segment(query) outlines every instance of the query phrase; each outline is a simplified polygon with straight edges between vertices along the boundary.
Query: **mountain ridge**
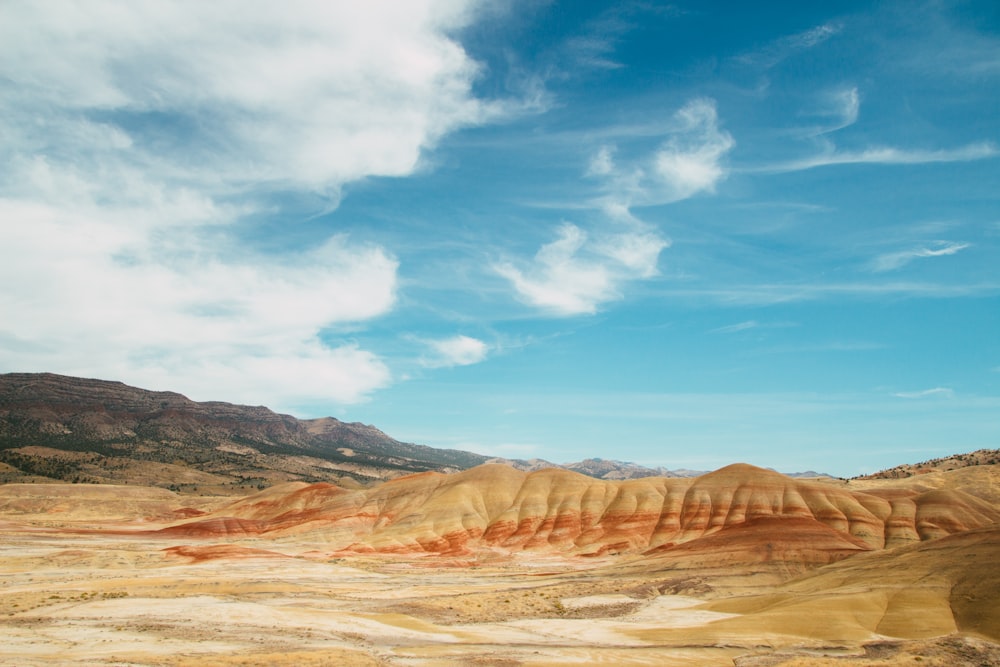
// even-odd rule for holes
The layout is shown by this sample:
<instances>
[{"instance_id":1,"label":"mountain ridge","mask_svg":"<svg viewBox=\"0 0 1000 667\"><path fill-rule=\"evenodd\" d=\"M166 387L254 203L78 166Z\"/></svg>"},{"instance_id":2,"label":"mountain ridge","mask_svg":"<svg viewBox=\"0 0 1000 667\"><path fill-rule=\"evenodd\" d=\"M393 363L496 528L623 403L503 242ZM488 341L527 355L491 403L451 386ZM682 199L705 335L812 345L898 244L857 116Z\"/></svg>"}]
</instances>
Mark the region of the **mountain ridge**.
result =
<instances>
[{"instance_id":1,"label":"mountain ridge","mask_svg":"<svg viewBox=\"0 0 1000 667\"><path fill-rule=\"evenodd\" d=\"M696 477L706 471L676 470L597 458L562 464L539 459L507 459L459 450L438 448L396 440L375 426L328 417L301 419L266 408L215 401L196 402L179 393L138 388L119 381L72 377L50 373L0 373L0 483L20 481L110 483L139 483L182 491L234 492L294 480L363 486L419 471L460 471L488 462L500 462L524 471L558 467L608 481L651 477Z\"/></svg>"},{"instance_id":2,"label":"mountain ridge","mask_svg":"<svg viewBox=\"0 0 1000 667\"><path fill-rule=\"evenodd\" d=\"M27 476L46 477L65 481L128 482L131 476L151 485L168 485L171 477L191 480L176 487L210 486L222 490L226 485L269 484L290 480L371 482L425 470L460 470L484 462L485 456L459 450L438 449L395 440L373 426L342 422L331 417L307 420L276 413L263 406L244 406L217 401L195 402L176 392L144 390L115 381L71 377L52 374L13 373L0 375L0 461Z\"/></svg>"}]
</instances>

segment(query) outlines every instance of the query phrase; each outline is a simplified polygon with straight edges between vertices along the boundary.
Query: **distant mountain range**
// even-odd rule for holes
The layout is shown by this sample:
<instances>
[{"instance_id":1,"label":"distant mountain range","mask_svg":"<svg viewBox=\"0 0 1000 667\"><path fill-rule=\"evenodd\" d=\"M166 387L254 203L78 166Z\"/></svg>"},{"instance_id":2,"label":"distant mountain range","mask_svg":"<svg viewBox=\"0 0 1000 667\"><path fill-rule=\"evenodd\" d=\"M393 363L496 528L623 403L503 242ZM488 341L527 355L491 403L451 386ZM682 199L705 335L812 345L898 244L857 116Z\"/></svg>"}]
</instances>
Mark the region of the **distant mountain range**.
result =
<instances>
[{"instance_id":1,"label":"distant mountain range","mask_svg":"<svg viewBox=\"0 0 1000 667\"><path fill-rule=\"evenodd\" d=\"M435 448L396 440L373 426L357 423L345 423L331 417L303 420L258 406L245 406L219 402L195 402L177 393L146 390L111 381L78 378L46 373L0 373L0 482L60 480L70 482L142 484L187 491L233 492L287 481L328 482L357 487L418 472L456 472L488 462L502 462L526 472L547 468L563 468L608 481L649 477L694 477L704 471L676 470L594 458L564 465L541 460L500 459L466 451Z\"/></svg>"}]
</instances>

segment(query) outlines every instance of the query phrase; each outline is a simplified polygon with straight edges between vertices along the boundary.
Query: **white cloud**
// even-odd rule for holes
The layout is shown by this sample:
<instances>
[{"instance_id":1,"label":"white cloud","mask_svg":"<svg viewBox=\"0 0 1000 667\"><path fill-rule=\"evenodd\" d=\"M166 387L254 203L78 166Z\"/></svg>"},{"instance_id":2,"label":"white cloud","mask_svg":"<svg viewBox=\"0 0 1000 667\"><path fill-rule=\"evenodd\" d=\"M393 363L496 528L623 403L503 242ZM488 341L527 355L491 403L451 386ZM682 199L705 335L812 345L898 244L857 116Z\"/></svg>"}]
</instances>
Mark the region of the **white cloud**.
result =
<instances>
[{"instance_id":1,"label":"white cloud","mask_svg":"<svg viewBox=\"0 0 1000 667\"><path fill-rule=\"evenodd\" d=\"M478 339L462 335L459 335L444 339L424 341L434 355L423 362L426 367L446 367L470 365L483 361L489 353L489 346L484 342Z\"/></svg>"},{"instance_id":2,"label":"white cloud","mask_svg":"<svg viewBox=\"0 0 1000 667\"><path fill-rule=\"evenodd\" d=\"M96 0L85 5L62 3L57 7L17 1L0 4L0 61L7 84L0 93L0 198L0 313L0 368L74 373L184 391L198 397L289 405L305 397L352 403L392 381L385 363L353 341L330 342L322 333L384 314L395 304L397 261L385 248L360 244L341 234L317 241L314 247L278 254L253 251L237 243L237 230L249 215L281 215L260 193L313 191L336 203L343 184L366 177L406 175L416 169L422 153L450 130L494 116L499 108L478 102L470 92L478 67L449 35L472 18L462 0L350 3L118 2Z\"/></svg>"},{"instance_id":3,"label":"white cloud","mask_svg":"<svg viewBox=\"0 0 1000 667\"><path fill-rule=\"evenodd\" d=\"M651 278L658 275L658 266L659 253L671 243L652 231L638 228L628 232L612 234L594 244L594 250L601 256L606 257L620 265L619 277L624 279Z\"/></svg>"},{"instance_id":4,"label":"white cloud","mask_svg":"<svg viewBox=\"0 0 1000 667\"><path fill-rule=\"evenodd\" d=\"M660 149L654 158L655 172L666 189L666 196L670 201L688 198L702 191L713 191L717 183L724 178L726 172L720 160L736 144L730 134L720 129L714 101L699 99L690 102L677 112L674 117L677 126L672 135Z\"/></svg>"},{"instance_id":5,"label":"white cloud","mask_svg":"<svg viewBox=\"0 0 1000 667\"><path fill-rule=\"evenodd\" d=\"M814 131L815 134L827 134L851 126L857 122L860 112L860 95L856 86L851 88L833 91L825 96L826 109L820 114L825 118L833 118L832 123Z\"/></svg>"},{"instance_id":6,"label":"white cloud","mask_svg":"<svg viewBox=\"0 0 1000 667\"><path fill-rule=\"evenodd\" d=\"M136 383L157 380L157 386L195 392L206 398L248 397L246 387L283 401L316 380L323 396L339 401L352 402L389 381L383 363L352 345L325 347L317 339L322 328L367 319L386 312L395 301L396 261L379 247L352 244L346 237L334 236L318 247L286 258L245 255L234 261L214 254L189 232L173 231L173 242L138 231L128 232L127 222L136 211L67 210L38 204L0 200L0 218L19 221L3 232L4 243L0 245L0 282L18 288L0 291L0 311L13 314L2 325L9 336L34 343L33 352L0 345L0 365L9 369L50 370L93 376L108 376ZM351 369L350 373L338 371L338 364Z\"/></svg>"},{"instance_id":7,"label":"white cloud","mask_svg":"<svg viewBox=\"0 0 1000 667\"><path fill-rule=\"evenodd\" d=\"M632 212L633 207L668 203L688 198L702 192L711 192L728 173L721 160L736 143L730 134L720 129L714 100L694 99L674 113L664 139L654 153L627 160L615 160L616 146L604 144L589 159L585 174L602 180L602 194L588 203L606 216L608 224L593 236L572 224L562 224L556 240L544 245L530 263L502 262L495 267L498 273L509 280L523 301L557 315L593 314L604 303L622 298L622 290L627 282L657 276L659 253L671 243Z\"/></svg>"},{"instance_id":8,"label":"white cloud","mask_svg":"<svg viewBox=\"0 0 1000 667\"><path fill-rule=\"evenodd\" d=\"M610 57L615 49L614 41L605 35L600 36L589 34L573 38L566 42L565 47L576 65L588 68L603 70L621 69L623 65Z\"/></svg>"},{"instance_id":9,"label":"white cloud","mask_svg":"<svg viewBox=\"0 0 1000 667\"><path fill-rule=\"evenodd\" d=\"M841 91L835 95L836 102L839 102L839 114L841 118L841 128L855 123L858 118L860 110L860 99L858 90L855 86L849 89Z\"/></svg>"},{"instance_id":10,"label":"white cloud","mask_svg":"<svg viewBox=\"0 0 1000 667\"><path fill-rule=\"evenodd\" d=\"M512 282L518 293L530 304L564 315L591 313L596 311L597 304L617 297L618 293L609 270L600 262L584 259L577 256L587 239L587 234L573 224L564 224L559 230L557 240L543 246L535 256L534 266L525 272L509 263L504 263L497 266L498 273Z\"/></svg>"},{"instance_id":11,"label":"white cloud","mask_svg":"<svg viewBox=\"0 0 1000 667\"><path fill-rule=\"evenodd\" d=\"M756 170L767 173L780 173L805 170L828 166L855 164L922 164L972 161L994 157L1000 153L994 144L987 142L980 142L953 149L929 150L918 150L883 147L870 148L860 151L839 151L831 146L825 151L815 156L803 159L766 167Z\"/></svg>"},{"instance_id":12,"label":"white cloud","mask_svg":"<svg viewBox=\"0 0 1000 667\"><path fill-rule=\"evenodd\" d=\"M809 301L846 296L870 298L874 296L901 296L927 298L981 297L1000 294L1000 282L986 282L950 285L940 283L900 281L878 283L867 282L825 283L763 283L724 287L699 287L671 286L658 289L657 293L662 296L712 301L721 304L747 306L769 305Z\"/></svg>"},{"instance_id":13,"label":"white cloud","mask_svg":"<svg viewBox=\"0 0 1000 667\"><path fill-rule=\"evenodd\" d=\"M613 148L608 146L602 146L592 157L588 166L587 175L594 176L605 176L613 173L614 169Z\"/></svg>"},{"instance_id":14,"label":"white cloud","mask_svg":"<svg viewBox=\"0 0 1000 667\"><path fill-rule=\"evenodd\" d=\"M799 327L799 323L792 321L784 321L762 322L755 320L749 320L716 328L709 330L709 333L726 334L732 334L752 330L769 330ZM841 350L854 349L867 349L862 347L857 344L830 344L814 348L816 349L837 349Z\"/></svg>"},{"instance_id":15,"label":"white cloud","mask_svg":"<svg viewBox=\"0 0 1000 667\"><path fill-rule=\"evenodd\" d=\"M667 127L658 131L662 141L654 151L643 154L616 157L617 147L609 144L602 145L591 157L585 175L602 179L602 194L591 203L618 218L635 206L659 205L683 200L704 192L711 192L729 173L723 162L725 156L735 145L734 137L720 128L715 102L709 99L698 98L690 101L672 115ZM625 139L631 139L635 128L625 129Z\"/></svg>"},{"instance_id":16,"label":"white cloud","mask_svg":"<svg viewBox=\"0 0 1000 667\"><path fill-rule=\"evenodd\" d=\"M409 174L421 151L454 126L474 121L487 111L468 94L477 67L446 33L469 20L463 2L374 2L362 4L292 2L281 6L235 2L93 2L83 6L63 5L58 12L32 2L5 3L0 22L0 56L16 91L4 106L23 127L42 109L53 141L73 138L66 124L88 113L99 114L148 159L163 157L189 174L231 180L269 181L326 190L363 176ZM171 129L150 135L143 130L163 118L173 123Z\"/></svg>"},{"instance_id":17,"label":"white cloud","mask_svg":"<svg viewBox=\"0 0 1000 667\"><path fill-rule=\"evenodd\" d=\"M760 326L758 322L753 320L750 320L717 328L710 331L710 333L738 333L738 332L756 328Z\"/></svg>"},{"instance_id":18,"label":"white cloud","mask_svg":"<svg viewBox=\"0 0 1000 667\"><path fill-rule=\"evenodd\" d=\"M520 268L509 262L500 264L496 267L497 272L511 282L521 297L528 303L559 315L593 314L602 303L621 298L621 288L626 281L656 276L659 252L669 244L653 231L637 229L612 233L603 238L591 241L588 234L573 224L565 223L559 228L557 239L541 247L528 269Z\"/></svg>"},{"instance_id":19,"label":"white cloud","mask_svg":"<svg viewBox=\"0 0 1000 667\"><path fill-rule=\"evenodd\" d=\"M782 37L761 48L737 57L738 61L748 65L771 68L788 58L798 53L818 46L837 34L844 28L840 23L826 23L802 32Z\"/></svg>"},{"instance_id":20,"label":"white cloud","mask_svg":"<svg viewBox=\"0 0 1000 667\"><path fill-rule=\"evenodd\" d=\"M950 388L937 387L935 388L920 391L906 392L897 392L892 395L900 398L915 399L939 396L938 397L952 398L954 395L954 390Z\"/></svg>"},{"instance_id":21,"label":"white cloud","mask_svg":"<svg viewBox=\"0 0 1000 667\"><path fill-rule=\"evenodd\" d=\"M917 259L953 255L971 245L967 243L958 243L942 241L935 241L932 247L925 247L884 254L875 258L872 263L872 271L883 272L898 269Z\"/></svg>"},{"instance_id":22,"label":"white cloud","mask_svg":"<svg viewBox=\"0 0 1000 667\"><path fill-rule=\"evenodd\" d=\"M840 23L824 23L808 30L779 38L761 48L739 56L735 59L747 65L758 66L769 68L796 54L818 46L844 29Z\"/></svg>"}]
</instances>

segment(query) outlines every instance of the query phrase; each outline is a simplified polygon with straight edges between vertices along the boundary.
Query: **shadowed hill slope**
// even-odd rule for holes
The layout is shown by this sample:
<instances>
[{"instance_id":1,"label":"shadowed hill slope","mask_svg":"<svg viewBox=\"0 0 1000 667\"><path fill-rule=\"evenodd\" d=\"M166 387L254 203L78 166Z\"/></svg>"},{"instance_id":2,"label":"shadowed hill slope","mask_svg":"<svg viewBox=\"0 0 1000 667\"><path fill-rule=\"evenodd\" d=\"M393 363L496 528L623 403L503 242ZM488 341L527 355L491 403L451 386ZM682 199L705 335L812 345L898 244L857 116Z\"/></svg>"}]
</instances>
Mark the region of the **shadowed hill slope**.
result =
<instances>
[{"instance_id":1,"label":"shadowed hill slope","mask_svg":"<svg viewBox=\"0 0 1000 667\"><path fill-rule=\"evenodd\" d=\"M895 637L918 639L960 632L976 634L1000 642L1000 616L997 612L1000 589L1000 526L991 526L893 550L865 554L821 568L780 586L770 593L707 603L705 609L741 615L712 624L720 635L744 631L762 637L769 633L797 635L834 641L856 638L866 639L873 633Z\"/></svg>"}]
</instances>

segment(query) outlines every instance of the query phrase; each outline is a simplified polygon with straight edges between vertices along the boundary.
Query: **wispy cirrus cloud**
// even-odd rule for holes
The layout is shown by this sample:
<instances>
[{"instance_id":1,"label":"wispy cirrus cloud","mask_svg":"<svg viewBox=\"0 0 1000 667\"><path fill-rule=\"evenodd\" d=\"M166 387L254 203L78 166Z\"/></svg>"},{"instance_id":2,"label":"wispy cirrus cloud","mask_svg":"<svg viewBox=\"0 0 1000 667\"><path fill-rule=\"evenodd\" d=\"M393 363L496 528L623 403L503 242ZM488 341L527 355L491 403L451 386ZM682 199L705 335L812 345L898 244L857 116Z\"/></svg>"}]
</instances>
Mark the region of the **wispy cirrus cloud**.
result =
<instances>
[{"instance_id":1,"label":"wispy cirrus cloud","mask_svg":"<svg viewBox=\"0 0 1000 667\"><path fill-rule=\"evenodd\" d=\"M949 398L954 397L955 393L953 389L944 387L937 387L920 391L902 392L896 392L891 395L899 398L912 399L930 398L934 397Z\"/></svg>"},{"instance_id":2,"label":"wispy cirrus cloud","mask_svg":"<svg viewBox=\"0 0 1000 667\"><path fill-rule=\"evenodd\" d=\"M727 334L736 333L760 327L760 323L754 320L751 320L728 325L710 330L710 333L718 333Z\"/></svg>"},{"instance_id":3,"label":"wispy cirrus cloud","mask_svg":"<svg viewBox=\"0 0 1000 667\"><path fill-rule=\"evenodd\" d=\"M709 333L722 334L730 334L739 333L745 331L765 329L777 329L795 327L800 325L792 321L783 321L761 322L757 320L748 320L720 327L709 330Z\"/></svg>"},{"instance_id":4,"label":"wispy cirrus cloud","mask_svg":"<svg viewBox=\"0 0 1000 667\"><path fill-rule=\"evenodd\" d=\"M700 286L680 285L661 288L657 292L664 296L702 300L709 299L719 304L740 306L785 304L834 298L849 297L867 299L885 296L931 298L957 298L990 296L1000 294L1000 282L981 282L953 285L929 282L907 281L886 282L777 283L763 283L724 287L709 285Z\"/></svg>"},{"instance_id":5,"label":"wispy cirrus cloud","mask_svg":"<svg viewBox=\"0 0 1000 667\"><path fill-rule=\"evenodd\" d=\"M860 115L861 99L857 86L845 89L840 89L827 94L828 107L822 115L832 119L831 123L817 130L818 134L828 134L848 127L856 123Z\"/></svg>"},{"instance_id":6,"label":"wispy cirrus cloud","mask_svg":"<svg viewBox=\"0 0 1000 667\"><path fill-rule=\"evenodd\" d=\"M615 59L614 53L620 42L635 28L653 21L672 18L681 12L672 6L641 2L612 3L609 8L601 12L585 24L581 32L569 38L560 48L573 64L570 71L581 69L612 70L624 67L623 63Z\"/></svg>"},{"instance_id":7,"label":"wispy cirrus cloud","mask_svg":"<svg viewBox=\"0 0 1000 667\"><path fill-rule=\"evenodd\" d=\"M899 269L917 259L929 258L953 255L969 247L970 243L940 241L935 241L927 247L921 247L879 255L871 263L871 269L876 272L885 272Z\"/></svg>"},{"instance_id":8,"label":"wispy cirrus cloud","mask_svg":"<svg viewBox=\"0 0 1000 667\"><path fill-rule=\"evenodd\" d=\"M742 54L736 57L736 62L755 67L770 68L799 53L813 48L822 44L842 31L844 26L838 22L827 22L804 31L784 36L754 50Z\"/></svg>"},{"instance_id":9,"label":"wispy cirrus cloud","mask_svg":"<svg viewBox=\"0 0 1000 667\"><path fill-rule=\"evenodd\" d=\"M767 173L783 173L831 166L861 164L906 165L973 161L996 157L1000 152L992 142L976 142L958 148L933 150L907 149L892 147L873 147L858 151L841 151L828 144L828 149L811 157L750 169L749 171Z\"/></svg>"}]
</instances>

